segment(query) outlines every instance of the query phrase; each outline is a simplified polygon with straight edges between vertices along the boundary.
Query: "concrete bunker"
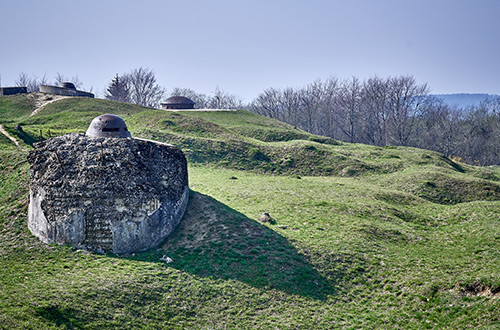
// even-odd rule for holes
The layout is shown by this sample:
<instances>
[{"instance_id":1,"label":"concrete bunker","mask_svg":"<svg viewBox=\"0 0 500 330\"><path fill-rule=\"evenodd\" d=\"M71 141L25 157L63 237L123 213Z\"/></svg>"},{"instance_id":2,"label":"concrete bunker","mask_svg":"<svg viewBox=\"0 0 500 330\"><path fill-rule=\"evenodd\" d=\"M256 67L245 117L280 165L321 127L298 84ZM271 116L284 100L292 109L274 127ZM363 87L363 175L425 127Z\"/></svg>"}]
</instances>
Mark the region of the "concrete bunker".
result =
<instances>
[{"instance_id":1,"label":"concrete bunker","mask_svg":"<svg viewBox=\"0 0 500 330\"><path fill-rule=\"evenodd\" d=\"M27 87L0 87L0 96L14 95L19 94L26 94L27 92Z\"/></svg>"},{"instance_id":2,"label":"concrete bunker","mask_svg":"<svg viewBox=\"0 0 500 330\"><path fill-rule=\"evenodd\" d=\"M171 110L178 109L193 109L195 104L195 102L186 97L180 96L172 96L161 103L162 109L166 110L173 109Z\"/></svg>"},{"instance_id":3,"label":"concrete bunker","mask_svg":"<svg viewBox=\"0 0 500 330\"><path fill-rule=\"evenodd\" d=\"M99 252L111 252L119 254L143 251L157 246L174 231L186 209L189 192L186 160L181 150L168 144L132 138L124 122L120 117L108 114L94 118L100 123L106 123L99 128L120 129L109 132L118 134L101 136L102 130L95 135L95 128L89 127L90 134L68 134L36 143L28 156L30 167L30 202L28 212L28 227L32 233L44 242L51 243L67 244L77 248Z\"/></svg>"},{"instance_id":4,"label":"concrete bunker","mask_svg":"<svg viewBox=\"0 0 500 330\"><path fill-rule=\"evenodd\" d=\"M63 82L59 88L59 86L45 85L40 85L40 89L39 87L40 92L58 95L64 96L81 97L85 97L94 98L94 94L88 92L77 90L74 84L70 82Z\"/></svg>"}]
</instances>

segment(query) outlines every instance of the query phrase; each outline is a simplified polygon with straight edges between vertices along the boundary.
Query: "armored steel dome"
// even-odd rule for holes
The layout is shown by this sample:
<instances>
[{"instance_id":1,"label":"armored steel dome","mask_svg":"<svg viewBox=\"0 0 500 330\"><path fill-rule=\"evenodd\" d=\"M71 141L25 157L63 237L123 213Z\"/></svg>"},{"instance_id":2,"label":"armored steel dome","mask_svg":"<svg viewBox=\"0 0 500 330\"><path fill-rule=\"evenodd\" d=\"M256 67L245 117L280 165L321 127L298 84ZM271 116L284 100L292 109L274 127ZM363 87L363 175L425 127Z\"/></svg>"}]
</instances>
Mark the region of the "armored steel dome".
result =
<instances>
[{"instance_id":1,"label":"armored steel dome","mask_svg":"<svg viewBox=\"0 0 500 330\"><path fill-rule=\"evenodd\" d=\"M62 85L63 88L66 88L76 90L76 88L74 84L70 82L63 82Z\"/></svg>"},{"instance_id":2,"label":"armored steel dome","mask_svg":"<svg viewBox=\"0 0 500 330\"><path fill-rule=\"evenodd\" d=\"M195 102L186 97L180 96L173 96L163 101L165 102L161 102L161 105L163 109L193 109L195 104Z\"/></svg>"},{"instance_id":3,"label":"armored steel dome","mask_svg":"<svg viewBox=\"0 0 500 330\"><path fill-rule=\"evenodd\" d=\"M121 117L115 115L109 114L104 114L93 119L86 133L86 136L93 137L105 137L128 138L132 138L131 134L128 130L126 125L124 121Z\"/></svg>"}]
</instances>

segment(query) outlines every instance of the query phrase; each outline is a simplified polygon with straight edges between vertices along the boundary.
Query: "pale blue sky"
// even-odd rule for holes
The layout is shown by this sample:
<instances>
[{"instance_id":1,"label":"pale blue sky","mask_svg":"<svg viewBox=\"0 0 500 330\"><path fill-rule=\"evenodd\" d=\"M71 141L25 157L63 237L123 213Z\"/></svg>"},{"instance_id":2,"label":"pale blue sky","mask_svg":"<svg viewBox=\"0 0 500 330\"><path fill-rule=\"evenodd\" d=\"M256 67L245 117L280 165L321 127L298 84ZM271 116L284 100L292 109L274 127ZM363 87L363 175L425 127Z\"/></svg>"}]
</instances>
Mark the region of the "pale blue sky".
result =
<instances>
[{"instance_id":1,"label":"pale blue sky","mask_svg":"<svg viewBox=\"0 0 500 330\"><path fill-rule=\"evenodd\" d=\"M433 93L483 93L500 94L500 0L420 0L416 1L394 0L268 0L194 1L145 0L139 1L115 0L71 1L67 0L23 1L0 0L0 73L2 86L13 85L20 72L48 77L52 82L57 72L69 77L77 75L87 89L102 92L116 73L123 73L139 67L147 67L154 70L161 85L169 89L175 86L192 88L198 92L209 93L218 86L227 92L239 95L249 102L267 87L301 87L318 78L355 76L362 79L377 75L383 77L405 74L413 75L419 83L427 83Z\"/></svg>"}]
</instances>

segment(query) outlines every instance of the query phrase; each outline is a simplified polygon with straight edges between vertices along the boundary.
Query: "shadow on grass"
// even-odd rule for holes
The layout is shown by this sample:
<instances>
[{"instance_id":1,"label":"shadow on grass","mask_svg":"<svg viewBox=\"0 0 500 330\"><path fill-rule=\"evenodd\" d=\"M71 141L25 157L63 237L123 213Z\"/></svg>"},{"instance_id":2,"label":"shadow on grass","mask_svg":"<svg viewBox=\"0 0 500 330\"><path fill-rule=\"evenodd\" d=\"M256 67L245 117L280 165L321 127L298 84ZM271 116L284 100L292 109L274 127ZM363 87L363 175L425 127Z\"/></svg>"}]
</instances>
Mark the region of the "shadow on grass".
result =
<instances>
[{"instance_id":1,"label":"shadow on grass","mask_svg":"<svg viewBox=\"0 0 500 330\"><path fill-rule=\"evenodd\" d=\"M38 137L37 137L30 133L23 130L16 130L16 136L22 140L25 144L32 146L35 142L39 142L41 140L39 135Z\"/></svg>"},{"instance_id":2,"label":"shadow on grass","mask_svg":"<svg viewBox=\"0 0 500 330\"><path fill-rule=\"evenodd\" d=\"M57 327L61 327L65 329L83 329L84 321L76 319L77 312L73 309L67 309L61 308L57 306L46 306L42 307L37 307L35 310L36 314L44 318L48 321L54 323Z\"/></svg>"},{"instance_id":3,"label":"shadow on grass","mask_svg":"<svg viewBox=\"0 0 500 330\"><path fill-rule=\"evenodd\" d=\"M335 293L333 280L327 280L319 274L303 255L298 252L285 238L269 228L253 220L206 195L191 191L189 204L185 215L175 232L167 239L161 250L154 250L138 254L132 258L138 260L158 262L164 254L174 260L168 266L203 277L209 277L223 279L233 279L260 288L268 288L280 290L289 294L294 294L320 300L326 299L328 295ZM335 273L335 281L340 280Z\"/></svg>"}]
</instances>

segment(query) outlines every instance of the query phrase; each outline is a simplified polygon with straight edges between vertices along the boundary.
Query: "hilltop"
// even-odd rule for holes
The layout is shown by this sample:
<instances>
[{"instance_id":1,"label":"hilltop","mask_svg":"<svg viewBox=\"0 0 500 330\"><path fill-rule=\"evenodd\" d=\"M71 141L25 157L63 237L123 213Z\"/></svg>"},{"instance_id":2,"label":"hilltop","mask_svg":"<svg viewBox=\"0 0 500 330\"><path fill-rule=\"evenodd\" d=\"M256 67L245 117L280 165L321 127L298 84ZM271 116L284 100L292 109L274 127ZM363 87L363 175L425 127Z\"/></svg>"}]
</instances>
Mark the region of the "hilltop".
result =
<instances>
[{"instance_id":1,"label":"hilltop","mask_svg":"<svg viewBox=\"0 0 500 330\"><path fill-rule=\"evenodd\" d=\"M499 327L500 265L500 168L471 166L456 162L432 151L402 147L379 147L346 143L307 133L287 124L245 111L186 111L172 112L98 99L68 98L47 104L32 117L34 106L25 95L0 97L0 124L20 143L20 147L0 133L0 263L0 328L11 329L179 328L220 329L278 328L283 329L310 328L401 328L410 329L433 328ZM56 245L45 245L32 236L26 226L29 173L25 159L32 143L40 139L72 132L84 132L93 118L104 113L117 114L125 120L133 136L175 144L185 152L189 162L190 200L186 214L177 230L160 248L132 255L99 255ZM276 220L276 225L256 221L265 211ZM172 263L162 262L163 255L172 258Z\"/></svg>"}]
</instances>

